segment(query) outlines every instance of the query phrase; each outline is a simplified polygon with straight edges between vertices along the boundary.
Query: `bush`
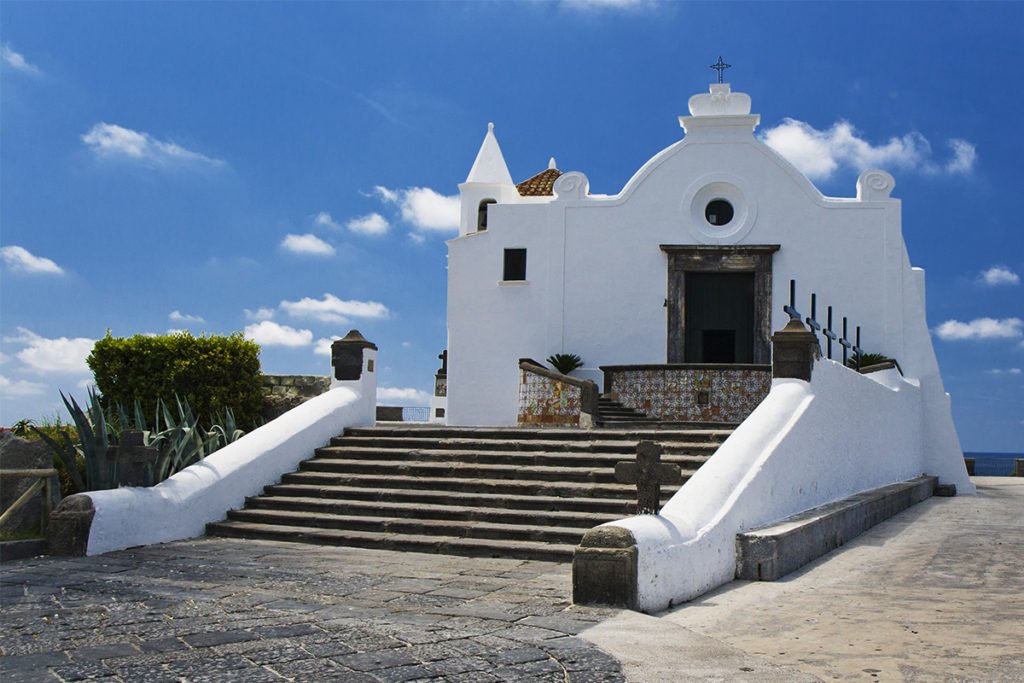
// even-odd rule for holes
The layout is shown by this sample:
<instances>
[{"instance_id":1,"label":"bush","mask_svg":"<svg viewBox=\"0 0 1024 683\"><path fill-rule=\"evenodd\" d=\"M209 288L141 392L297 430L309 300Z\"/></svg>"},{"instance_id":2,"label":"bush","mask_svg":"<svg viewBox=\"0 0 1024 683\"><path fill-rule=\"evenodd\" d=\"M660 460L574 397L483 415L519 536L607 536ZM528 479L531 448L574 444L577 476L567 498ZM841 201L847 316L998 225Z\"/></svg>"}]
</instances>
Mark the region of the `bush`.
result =
<instances>
[{"instance_id":1,"label":"bush","mask_svg":"<svg viewBox=\"0 0 1024 683\"><path fill-rule=\"evenodd\" d=\"M209 420L231 408L240 425L249 428L258 422L261 405L261 380L258 345L237 333L227 336L207 336L195 337L186 332L160 336L137 335L129 338L114 338L108 331L106 336L95 344L87 362L94 375L97 387L108 407L118 404L129 407L139 400L146 417L156 415L158 398L177 396L189 403L195 413Z\"/></svg>"}]
</instances>

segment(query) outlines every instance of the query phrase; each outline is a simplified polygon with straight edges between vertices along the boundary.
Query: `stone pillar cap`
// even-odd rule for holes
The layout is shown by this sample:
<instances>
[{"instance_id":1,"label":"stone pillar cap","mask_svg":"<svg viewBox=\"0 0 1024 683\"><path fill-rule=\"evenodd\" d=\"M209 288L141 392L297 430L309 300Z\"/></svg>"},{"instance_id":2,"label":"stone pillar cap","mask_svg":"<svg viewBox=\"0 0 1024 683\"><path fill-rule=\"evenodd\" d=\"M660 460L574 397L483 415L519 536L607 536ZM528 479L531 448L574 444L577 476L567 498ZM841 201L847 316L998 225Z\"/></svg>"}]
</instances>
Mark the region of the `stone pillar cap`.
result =
<instances>
[{"instance_id":1,"label":"stone pillar cap","mask_svg":"<svg viewBox=\"0 0 1024 683\"><path fill-rule=\"evenodd\" d=\"M335 341L334 344L342 343L356 345L377 350L378 348L375 344L365 339L361 333L357 329L353 329L348 332L344 338Z\"/></svg>"}]
</instances>

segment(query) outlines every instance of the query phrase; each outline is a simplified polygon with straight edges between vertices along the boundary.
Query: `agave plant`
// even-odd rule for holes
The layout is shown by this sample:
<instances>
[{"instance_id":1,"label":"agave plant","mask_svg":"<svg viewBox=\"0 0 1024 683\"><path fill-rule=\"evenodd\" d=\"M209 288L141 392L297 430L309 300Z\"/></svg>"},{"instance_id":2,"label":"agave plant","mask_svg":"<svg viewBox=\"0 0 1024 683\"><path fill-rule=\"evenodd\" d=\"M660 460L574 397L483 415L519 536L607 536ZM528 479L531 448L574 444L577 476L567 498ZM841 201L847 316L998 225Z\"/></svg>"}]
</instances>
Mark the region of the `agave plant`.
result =
<instances>
[{"instance_id":1,"label":"agave plant","mask_svg":"<svg viewBox=\"0 0 1024 683\"><path fill-rule=\"evenodd\" d=\"M117 460L108 449L120 443L122 434L130 430L142 432L144 445L158 449L157 457L146 477L151 484L156 484L244 435L245 431L238 429L233 411L229 407L208 430L201 427L187 400L175 396L176 418L166 401L158 399L153 421L149 424L144 416L141 401L135 400L131 414L120 403L105 413L99 394L90 388L88 405L84 410L72 396L61 395L77 429L78 444L64 431L59 431L61 442L32 425L27 425L50 446L66 469L76 490L85 491L115 488L118 484ZM84 461L84 477L77 464Z\"/></svg>"},{"instance_id":2,"label":"agave plant","mask_svg":"<svg viewBox=\"0 0 1024 683\"><path fill-rule=\"evenodd\" d=\"M110 433L107 419L96 391L90 387L87 408L83 409L72 396L65 396L61 391L61 397L75 424L79 442L75 445L66 432L60 432L63 442L59 444L44 432L32 426L33 431L43 439L58 456L68 472L76 488L81 491L110 489L117 486L117 460L108 457L108 448L118 442L116 436ZM78 468L79 456L84 460L84 479Z\"/></svg>"},{"instance_id":3,"label":"agave plant","mask_svg":"<svg viewBox=\"0 0 1024 683\"><path fill-rule=\"evenodd\" d=\"M217 433L204 431L198 424L198 418L194 416L187 400L183 401L175 395L179 419L175 419L164 401L158 399L158 419L162 413L165 429L149 436L146 445L160 449L154 473L154 481L159 482L205 457L208 453L217 449ZM156 427L159 429L159 418Z\"/></svg>"},{"instance_id":4,"label":"agave plant","mask_svg":"<svg viewBox=\"0 0 1024 683\"><path fill-rule=\"evenodd\" d=\"M224 412L215 416L215 421L210 430L211 434L215 435L216 439L216 443L215 448L222 448L244 436L245 431L238 428L234 413L229 406Z\"/></svg>"},{"instance_id":5,"label":"agave plant","mask_svg":"<svg viewBox=\"0 0 1024 683\"><path fill-rule=\"evenodd\" d=\"M583 366L583 362L580 356L576 354L557 353L547 358L547 362L557 371L566 376L574 370Z\"/></svg>"}]
</instances>

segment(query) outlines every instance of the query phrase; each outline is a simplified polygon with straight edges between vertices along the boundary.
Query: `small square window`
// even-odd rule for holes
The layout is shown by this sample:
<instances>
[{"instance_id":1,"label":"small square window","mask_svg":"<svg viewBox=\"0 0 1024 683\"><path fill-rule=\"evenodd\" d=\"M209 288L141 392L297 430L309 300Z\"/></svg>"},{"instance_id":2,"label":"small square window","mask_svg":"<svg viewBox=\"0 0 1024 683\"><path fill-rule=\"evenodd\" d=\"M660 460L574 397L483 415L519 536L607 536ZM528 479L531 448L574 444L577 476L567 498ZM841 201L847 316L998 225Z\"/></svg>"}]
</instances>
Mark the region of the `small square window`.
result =
<instances>
[{"instance_id":1,"label":"small square window","mask_svg":"<svg viewBox=\"0 0 1024 683\"><path fill-rule=\"evenodd\" d=\"M504 260L503 281L522 281L526 280L526 248L508 248L504 250Z\"/></svg>"}]
</instances>

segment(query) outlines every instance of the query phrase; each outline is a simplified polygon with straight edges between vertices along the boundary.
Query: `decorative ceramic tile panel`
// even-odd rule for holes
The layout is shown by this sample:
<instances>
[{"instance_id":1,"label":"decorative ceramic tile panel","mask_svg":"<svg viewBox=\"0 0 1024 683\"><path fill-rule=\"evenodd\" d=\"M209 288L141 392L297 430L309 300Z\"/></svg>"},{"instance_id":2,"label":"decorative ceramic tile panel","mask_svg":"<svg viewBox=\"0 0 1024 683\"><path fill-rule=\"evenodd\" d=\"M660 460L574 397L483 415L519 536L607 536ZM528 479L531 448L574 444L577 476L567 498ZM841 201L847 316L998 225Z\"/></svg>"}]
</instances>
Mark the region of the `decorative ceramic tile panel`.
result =
<instances>
[{"instance_id":1,"label":"decorative ceramic tile panel","mask_svg":"<svg viewBox=\"0 0 1024 683\"><path fill-rule=\"evenodd\" d=\"M739 423L767 396L771 382L770 368L684 368L667 366L663 368L632 368L606 372L606 381L611 380L611 398L627 406L644 412L653 418L668 421L697 421Z\"/></svg>"},{"instance_id":2,"label":"decorative ceramic tile panel","mask_svg":"<svg viewBox=\"0 0 1024 683\"><path fill-rule=\"evenodd\" d=\"M519 392L518 423L534 425L578 425L582 406L582 392L579 387L520 369L521 377Z\"/></svg>"}]
</instances>

